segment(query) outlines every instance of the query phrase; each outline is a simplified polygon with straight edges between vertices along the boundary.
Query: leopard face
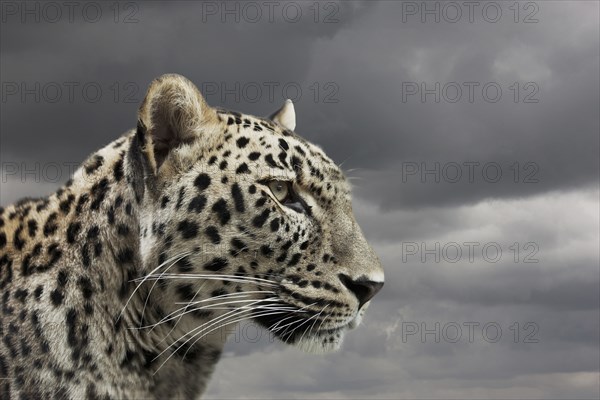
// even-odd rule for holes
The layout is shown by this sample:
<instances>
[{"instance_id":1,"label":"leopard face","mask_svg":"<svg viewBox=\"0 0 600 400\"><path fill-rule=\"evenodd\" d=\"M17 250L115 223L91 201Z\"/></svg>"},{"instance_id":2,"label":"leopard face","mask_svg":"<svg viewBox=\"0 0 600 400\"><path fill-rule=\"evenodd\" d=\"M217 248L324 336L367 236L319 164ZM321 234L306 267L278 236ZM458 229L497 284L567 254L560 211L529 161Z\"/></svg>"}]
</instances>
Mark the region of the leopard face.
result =
<instances>
[{"instance_id":1,"label":"leopard face","mask_svg":"<svg viewBox=\"0 0 600 400\"><path fill-rule=\"evenodd\" d=\"M283 341L314 353L338 349L346 331L358 324L370 300L383 285L384 275L379 260L365 239L353 216L350 187L341 170L321 149L295 134L295 111L290 101L269 118L261 118L209 107L193 84L181 76L167 75L154 81L140 110L136 137L142 150L140 169L145 170L147 195L141 208L141 252L147 281L163 287L163 297L172 300L165 308L168 314L189 317L182 325L190 337L198 338L226 325L248 320L257 322Z\"/></svg>"}]
</instances>

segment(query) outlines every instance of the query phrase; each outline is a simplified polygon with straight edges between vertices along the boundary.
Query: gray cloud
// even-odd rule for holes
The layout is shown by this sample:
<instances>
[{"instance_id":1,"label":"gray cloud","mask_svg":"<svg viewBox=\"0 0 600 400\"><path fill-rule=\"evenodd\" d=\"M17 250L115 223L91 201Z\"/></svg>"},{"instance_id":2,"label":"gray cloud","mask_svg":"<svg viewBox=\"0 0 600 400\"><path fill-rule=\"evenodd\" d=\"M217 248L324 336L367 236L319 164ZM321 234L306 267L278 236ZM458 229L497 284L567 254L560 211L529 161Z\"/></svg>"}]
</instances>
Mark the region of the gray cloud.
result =
<instances>
[{"instance_id":1,"label":"gray cloud","mask_svg":"<svg viewBox=\"0 0 600 400\"><path fill-rule=\"evenodd\" d=\"M349 2L323 2L316 18L312 2L300 3L304 17L294 24L277 11L271 23L264 14L257 23L205 14L209 5L223 2L140 2L132 24L114 23L107 5L100 22L69 21L24 23L12 15L0 25L2 99L0 125L0 201L4 206L20 197L46 194L68 178L70 165L135 125L137 107L150 80L164 72L182 73L202 87L210 104L264 116L277 108L298 86L303 94L295 100L299 133L317 143L347 170L354 186L356 217L384 263L387 283L368 311L364 325L347 336L342 352L323 356L307 355L274 342L263 332L258 340L231 340L209 389L208 398L598 398L599 321L598 226L599 39L598 2L532 2L538 23L522 23L532 9L521 1L518 24L509 3L494 2L504 11L498 23L487 22L481 15L482 2L471 24L465 15L457 22L421 23L418 15L407 15L404 23L401 8L422 2ZM463 328L461 341L405 334L410 327L434 329L436 321L442 328L454 322ZM440 83L440 102L405 93L414 83L431 88ZM15 84L33 88L38 81L40 101L7 92ZM501 339L494 344L481 335L485 323L497 323L502 329ZM499 102L484 99L481 88L491 82L503 90ZM493 263L480 251L486 244L501 247L502 257ZM95 103L80 91L86 84L99 86L103 93ZM454 81L464 90L460 101L450 102ZM469 102L465 81L478 83L473 103ZM466 340L468 322L479 322L473 342ZM56 103L48 100L56 83L64 91ZM57 180L48 169L49 162L59 164L62 174ZM477 242L473 261L468 260L465 243ZM68 101L68 81L77 85L73 101ZM450 262L457 244L463 253L457 262ZM439 165L439 182L433 173L420 174ZM464 163L475 162L473 179ZM533 344L524 341L536 328ZM517 103L514 99L516 81L520 90ZM20 174L33 168L39 176ZM524 263L525 256L531 256L538 262ZM527 94L539 102L524 103ZM462 175L455 180L457 164ZM520 254L515 262L515 242ZM503 174L495 181L498 166ZM518 341L513 335L518 322ZM275 88L270 99L268 85Z\"/></svg>"},{"instance_id":2,"label":"gray cloud","mask_svg":"<svg viewBox=\"0 0 600 400\"><path fill-rule=\"evenodd\" d=\"M299 23L286 23L281 12L274 12L274 22L268 23L267 9L259 23L249 23L250 11L241 14L239 25L231 17L208 14L206 3L190 3L167 10L160 2L140 3L136 24L116 24L107 15L94 25L76 18L74 23L21 24L13 17L2 28L9 40L3 40L2 83L23 83L30 88L38 82L42 91L50 83L58 83L64 92L57 104L27 96L23 105L17 95L9 95L3 105L2 132L21 132L3 137L2 159L82 160L82 148L88 153L133 125L137 105L150 79L169 70L184 74L205 88L209 102L266 116L278 106L286 93L293 97L298 86L303 94L298 100L299 132L324 146L334 158L345 161L346 168L358 167L387 178L385 193L379 185L384 179L369 180L369 191L378 194L372 198L385 208L475 202L483 198L529 195L562 187L579 187L598 178L598 66L598 26L594 22L594 4L573 1L564 7L545 3L536 15L538 23L514 23L508 8L498 23L487 23L478 12L473 23L420 23L418 16L407 16L407 23L402 23L402 2L343 2L318 14L321 21L332 11L337 23L314 23L314 12L305 4ZM504 177L495 185L484 182L478 167L475 184L468 183L466 166L458 183L449 183L444 174L444 165L467 162L500 164ZM451 104L452 91L439 90L440 103L430 94L423 103L418 94L405 96L406 85L423 84L432 89L437 81L443 87L454 82L464 91L460 101ZM431 169L439 162L442 184L421 184L418 173L403 183L400 179L409 162ZM533 170L525 168L525 163L535 163L537 183L514 185L514 163L519 162L520 182ZM490 82L502 89L502 99L496 103L486 101L481 88ZM91 82L99 85L103 92L96 104L84 99L83 86ZM53 139L35 151L26 147L44 131L53 131ZM68 102L66 82L76 82L75 102ZM474 83L474 103L469 103L466 82ZM519 86L518 102L514 103L515 83ZM523 103L528 94L539 103ZM556 25L573 24L558 33ZM273 86L273 99L268 95Z\"/></svg>"}]
</instances>

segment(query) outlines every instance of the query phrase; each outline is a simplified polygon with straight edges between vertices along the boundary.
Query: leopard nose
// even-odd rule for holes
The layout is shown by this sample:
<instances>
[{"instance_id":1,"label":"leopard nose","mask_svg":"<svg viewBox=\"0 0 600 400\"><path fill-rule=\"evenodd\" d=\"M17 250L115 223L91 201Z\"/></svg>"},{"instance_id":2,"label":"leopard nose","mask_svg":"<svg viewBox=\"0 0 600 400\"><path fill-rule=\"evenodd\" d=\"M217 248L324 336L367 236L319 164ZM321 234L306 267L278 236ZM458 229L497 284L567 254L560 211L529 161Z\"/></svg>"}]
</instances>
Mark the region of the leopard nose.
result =
<instances>
[{"instance_id":1,"label":"leopard nose","mask_svg":"<svg viewBox=\"0 0 600 400\"><path fill-rule=\"evenodd\" d=\"M359 302L359 309L367 302L374 297L377 292L381 289L385 282L379 282L371 281L364 277L354 280L348 276L344 274L339 274L338 276L343 285L347 287L357 298Z\"/></svg>"}]
</instances>

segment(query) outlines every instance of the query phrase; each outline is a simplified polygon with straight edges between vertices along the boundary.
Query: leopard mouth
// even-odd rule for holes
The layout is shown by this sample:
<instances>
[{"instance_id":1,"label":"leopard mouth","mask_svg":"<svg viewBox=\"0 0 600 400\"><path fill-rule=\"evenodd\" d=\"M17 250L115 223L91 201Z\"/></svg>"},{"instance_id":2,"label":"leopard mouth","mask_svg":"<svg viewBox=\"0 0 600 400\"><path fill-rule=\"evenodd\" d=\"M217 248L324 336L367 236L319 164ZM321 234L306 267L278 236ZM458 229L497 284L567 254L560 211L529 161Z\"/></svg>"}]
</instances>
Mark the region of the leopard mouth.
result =
<instances>
[{"instance_id":1,"label":"leopard mouth","mask_svg":"<svg viewBox=\"0 0 600 400\"><path fill-rule=\"evenodd\" d=\"M327 322L327 316L319 318L319 311L302 310L290 305L289 306L296 309L291 311L272 313L256 312L254 319L258 324L267 330L276 338L282 342L297 347L306 352L313 353L326 353L340 349L346 331L352 328L353 321L343 325L334 327L324 326Z\"/></svg>"},{"instance_id":2,"label":"leopard mouth","mask_svg":"<svg viewBox=\"0 0 600 400\"><path fill-rule=\"evenodd\" d=\"M336 327L334 328L324 326L327 322L328 316L322 316L320 311L298 308L297 306L287 303L278 302L268 307L276 311L267 312L260 310L254 310L254 319L257 323L270 332L277 338L286 343L294 344L303 338L312 337L339 331L347 328L347 326Z\"/></svg>"},{"instance_id":3,"label":"leopard mouth","mask_svg":"<svg viewBox=\"0 0 600 400\"><path fill-rule=\"evenodd\" d=\"M295 343L303 335L307 335L311 334L311 327L316 319L314 318L318 313L307 311L295 310L270 313L255 312L254 320L260 325L266 329L283 342L290 343Z\"/></svg>"}]
</instances>

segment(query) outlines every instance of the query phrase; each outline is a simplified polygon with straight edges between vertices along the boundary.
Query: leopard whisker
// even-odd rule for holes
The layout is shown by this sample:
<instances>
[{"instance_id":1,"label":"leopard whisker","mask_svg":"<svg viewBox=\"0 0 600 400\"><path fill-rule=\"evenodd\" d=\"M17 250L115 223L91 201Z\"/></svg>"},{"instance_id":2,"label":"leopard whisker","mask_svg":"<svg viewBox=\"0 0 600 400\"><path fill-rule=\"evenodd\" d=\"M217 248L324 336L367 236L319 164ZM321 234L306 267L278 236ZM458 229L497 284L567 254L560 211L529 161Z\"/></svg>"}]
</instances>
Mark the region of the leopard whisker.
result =
<instances>
[{"instance_id":1,"label":"leopard whisker","mask_svg":"<svg viewBox=\"0 0 600 400\"><path fill-rule=\"evenodd\" d=\"M197 342L207 335L214 331L222 328L227 325L242 322L242 321L258 317L274 315L288 312L286 311L275 311L271 312L255 314L229 321L212 329L196 339L189 347L184 356L184 358L190 348L194 346ZM196 336L202 332L198 332L192 336L192 338Z\"/></svg>"},{"instance_id":2,"label":"leopard whisker","mask_svg":"<svg viewBox=\"0 0 600 400\"><path fill-rule=\"evenodd\" d=\"M230 304L245 303L254 301L256 299L247 299L245 300L238 300L218 303L216 304L209 304L204 306L187 309L187 307L183 307L185 311L177 313L178 312L173 312L177 315L172 316L169 318L164 318L156 324L146 326L148 327L152 326L152 329L160 324L168 321L174 319L179 318L186 314L202 310L230 310L232 307L221 307ZM267 309L273 306L256 306L256 309ZM287 310L291 311L294 308L278 308L281 310Z\"/></svg>"},{"instance_id":3,"label":"leopard whisker","mask_svg":"<svg viewBox=\"0 0 600 400\"><path fill-rule=\"evenodd\" d=\"M161 357L166 352L177 345L180 341L191 333L201 328L209 322L193 329L189 332L184 335L178 340L175 341L169 345L167 347L154 357L152 361L154 361ZM153 373L153 375L157 374L165 363L180 349L188 342L191 338L190 338L175 348L158 367ZM209 321L210 322L217 321L232 312L235 312L236 314L240 314L244 311L240 310L234 310L230 312L215 318Z\"/></svg>"},{"instance_id":4,"label":"leopard whisker","mask_svg":"<svg viewBox=\"0 0 600 400\"><path fill-rule=\"evenodd\" d=\"M364 181L365 178L364 177L352 176L347 176L346 179L350 181Z\"/></svg>"},{"instance_id":5,"label":"leopard whisker","mask_svg":"<svg viewBox=\"0 0 600 400\"><path fill-rule=\"evenodd\" d=\"M179 279L196 279L219 280L241 283L251 283L275 286L279 285L277 282L265 279L232 275L220 274L198 274L165 273L158 275L148 275L143 278L143 280ZM134 281L142 280L142 278L136 278Z\"/></svg>"},{"instance_id":6,"label":"leopard whisker","mask_svg":"<svg viewBox=\"0 0 600 400\"><path fill-rule=\"evenodd\" d=\"M206 299L190 302L176 302L173 304L195 304L210 301L217 299L227 298L234 297L242 296L245 297L249 296L251 294L260 294L264 293L273 294L276 292L270 291L266 291L260 290L258 291L253 291L235 292L211 297Z\"/></svg>"},{"instance_id":7,"label":"leopard whisker","mask_svg":"<svg viewBox=\"0 0 600 400\"><path fill-rule=\"evenodd\" d=\"M325 315L322 319L321 324L320 324L318 329L317 330L317 331L321 330L321 326L322 327L324 322L326 321L326 317L328 316L326 313ZM330 304L331 306L331 302L330 302L325 306L324 311Z\"/></svg>"},{"instance_id":8,"label":"leopard whisker","mask_svg":"<svg viewBox=\"0 0 600 400\"><path fill-rule=\"evenodd\" d=\"M313 323L309 329L304 331L302 335L299 340L299 342L301 342L306 334L308 332L312 331L315 325L318 320L319 316L324 312L327 307L326 305L318 314L316 314L314 315L315 319ZM310 321L310 318L309 319Z\"/></svg>"},{"instance_id":9,"label":"leopard whisker","mask_svg":"<svg viewBox=\"0 0 600 400\"><path fill-rule=\"evenodd\" d=\"M256 301L253 299L247 299L245 300L240 300L230 301L213 304L209 304L204 306L198 307L189 308L189 306L182 307L166 316L155 324L148 325L137 328L129 328L132 329L145 329L149 328L153 329L157 326L161 324L174 319L179 318L186 314L196 311L211 309L209 310L226 309L231 309L226 307L224 308L218 308L224 305L231 304L250 302Z\"/></svg>"},{"instance_id":10,"label":"leopard whisker","mask_svg":"<svg viewBox=\"0 0 600 400\"><path fill-rule=\"evenodd\" d=\"M167 336L171 334L171 333L177 326L183 317L184 316L180 316L174 325L171 329L165 336L163 339L164 341L167 337ZM192 300L196 298L202 289L207 283L206 281L204 282L203 282L195 293L193 298L192 299Z\"/></svg>"},{"instance_id":11,"label":"leopard whisker","mask_svg":"<svg viewBox=\"0 0 600 400\"><path fill-rule=\"evenodd\" d=\"M183 258L192 253L192 251L187 251L171 258L165 261L159 265L147 275L141 279L141 281L135 288L123 307L117 318L117 322L121 318L124 312L131 300L143 284L147 278L149 276L158 270L171 261L176 259L175 263L176 262ZM131 281L137 281L137 278Z\"/></svg>"},{"instance_id":12,"label":"leopard whisker","mask_svg":"<svg viewBox=\"0 0 600 400\"><path fill-rule=\"evenodd\" d=\"M254 304L269 300L270 301L273 299L260 299L250 304L237 309L232 310L222 315L216 317L193 329L180 338L180 340L185 337L200 329L202 329L207 325L216 322L221 319L225 318L232 313L241 312L245 311L246 308ZM155 357L155 359L157 358L170 348L176 344L176 342L170 345Z\"/></svg>"},{"instance_id":13,"label":"leopard whisker","mask_svg":"<svg viewBox=\"0 0 600 400\"><path fill-rule=\"evenodd\" d=\"M278 321L277 321L268 327L268 331L269 330L273 332L277 331L274 329L276 328L283 322L291 318L296 317L293 315L284 318Z\"/></svg>"},{"instance_id":14,"label":"leopard whisker","mask_svg":"<svg viewBox=\"0 0 600 400\"><path fill-rule=\"evenodd\" d=\"M160 369L181 347L186 345L191 340L198 335L202 333L202 331L228 319L236 317L246 312L252 311L252 308L246 308L249 306L243 306L242 308L233 310L202 325L193 329L189 332L185 334L182 338L191 335L191 337L177 347L163 362L154 373L155 375ZM153 359L154 361L168 350L180 342L178 340L166 348ZM207 334L215 330L232 323L232 320L211 330ZM257 303L266 300L273 300L271 299L262 299L255 302ZM289 312L287 311L276 311L279 313ZM191 333L198 330L201 330L193 334ZM204 328L209 322L210 324ZM271 313L275 311L270 311Z\"/></svg>"},{"instance_id":15,"label":"leopard whisker","mask_svg":"<svg viewBox=\"0 0 600 400\"><path fill-rule=\"evenodd\" d=\"M241 308L235 309L208 322L196 328L185 334L182 338L192 334L192 336L179 346L175 351L176 352L180 347L185 345L192 339L203 331L219 323L223 324L215 328L214 328L206 333L207 334L215 330L232 323L236 321L226 321L241 315L246 312L247 312L268 307L269 306L257 306L251 307L255 304L261 301L279 301L275 298L269 298L256 301L256 302L249 305L242 306ZM277 307L272 308L268 308L270 312L282 313L297 312L301 311L296 309L290 310L289 308ZM253 314L244 319L253 318L271 314ZM165 352L168 348L160 353L155 359ZM170 347L174 346L178 341L173 343ZM194 333L192 332L199 330L199 332ZM173 355L171 354L169 358Z\"/></svg>"},{"instance_id":16,"label":"leopard whisker","mask_svg":"<svg viewBox=\"0 0 600 400\"><path fill-rule=\"evenodd\" d=\"M318 302L315 302L309 305L306 305L298 309L297 310L301 312L305 312L304 309L312 306L316 304ZM294 321L290 323L283 326L277 328L272 331L274 332L278 331L280 330L298 321ZM290 316L289 318L291 318Z\"/></svg>"},{"instance_id":17,"label":"leopard whisker","mask_svg":"<svg viewBox=\"0 0 600 400\"><path fill-rule=\"evenodd\" d=\"M140 326L141 326L147 306L150 296L153 290L158 282L158 280L155 280L147 294L141 314L140 322ZM168 266L161 274L160 276L164 275L171 267L184 258L186 257L184 256L179 258Z\"/></svg>"},{"instance_id":18,"label":"leopard whisker","mask_svg":"<svg viewBox=\"0 0 600 400\"><path fill-rule=\"evenodd\" d=\"M162 276L169 277L197 278L216 279L220 280L228 278L235 279L239 280L256 281L274 284L278 284L278 282L267 279L257 278L250 276L235 275L221 274L189 274L173 273L168 274L162 274L158 275L154 274L150 274L146 276L154 279L158 278ZM134 281L140 280L143 278L135 278Z\"/></svg>"},{"instance_id":19,"label":"leopard whisker","mask_svg":"<svg viewBox=\"0 0 600 400\"><path fill-rule=\"evenodd\" d=\"M175 323L168 332L166 332L162 339L158 342L159 344L164 342L171 334L175 329L183 317L183 315L181 315L177 320ZM207 282L203 282L198 289L194 295L194 299L202 289ZM159 324L165 321L162 321L168 316L166 316L157 323ZM188 309L184 306L177 310L178 311L184 309ZM154 329L154 327L153 326L150 330L151 333ZM168 314L172 316L173 313Z\"/></svg>"}]
</instances>

